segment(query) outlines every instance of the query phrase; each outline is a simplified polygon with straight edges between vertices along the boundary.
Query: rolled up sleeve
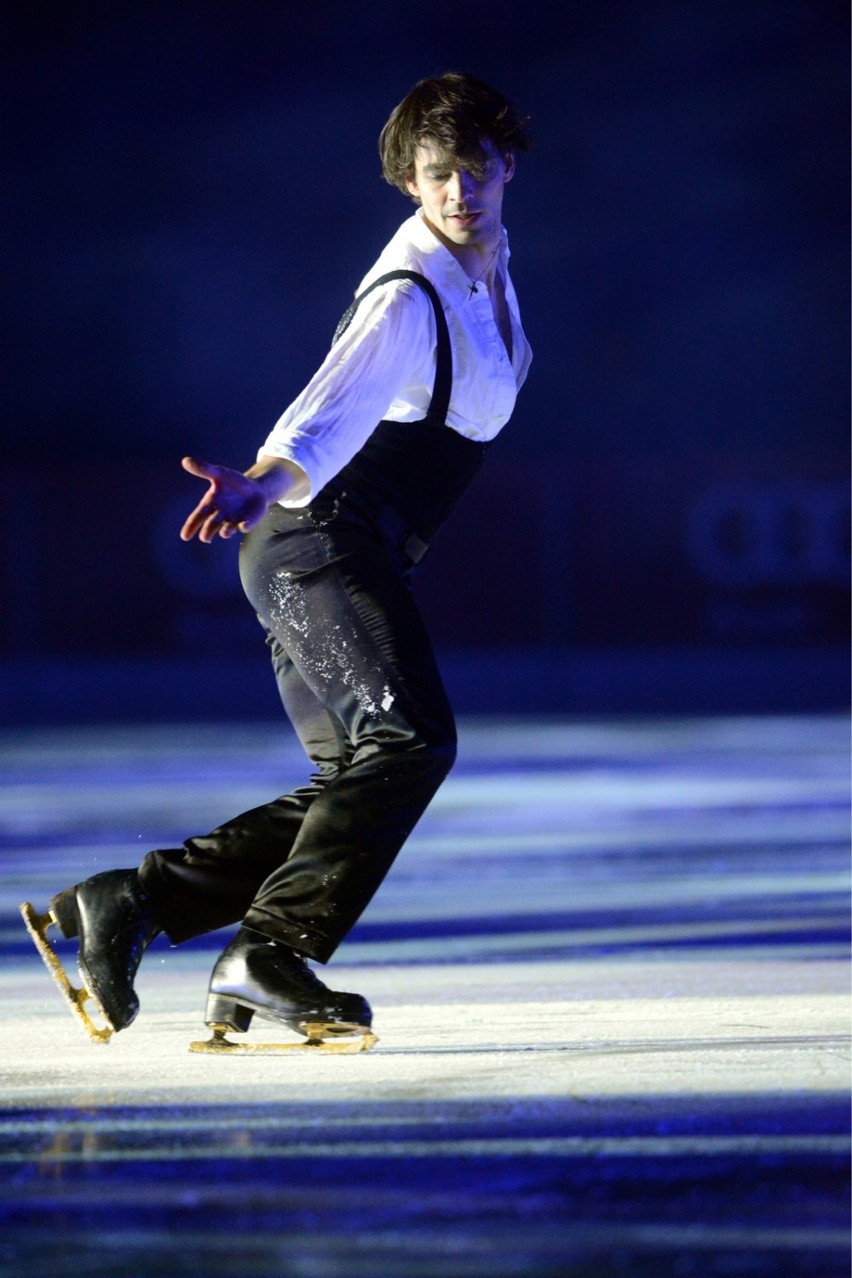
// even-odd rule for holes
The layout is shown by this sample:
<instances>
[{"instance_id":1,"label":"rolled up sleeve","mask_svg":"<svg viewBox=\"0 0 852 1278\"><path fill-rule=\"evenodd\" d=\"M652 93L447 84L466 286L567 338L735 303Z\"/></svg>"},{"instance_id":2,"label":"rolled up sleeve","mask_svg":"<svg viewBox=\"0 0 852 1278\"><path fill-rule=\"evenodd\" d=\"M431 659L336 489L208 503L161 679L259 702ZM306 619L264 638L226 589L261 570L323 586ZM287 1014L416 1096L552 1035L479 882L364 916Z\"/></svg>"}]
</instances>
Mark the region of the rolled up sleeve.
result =
<instances>
[{"instance_id":1,"label":"rolled up sleeve","mask_svg":"<svg viewBox=\"0 0 852 1278\"><path fill-rule=\"evenodd\" d=\"M298 464L308 476L310 488L282 501L283 506L306 506L361 448L391 405L407 389L421 384L428 399L434 374L435 322L431 304L420 288L404 279L372 292L359 306L349 327L335 343L315 375L274 426L258 454L286 458Z\"/></svg>"}]
</instances>

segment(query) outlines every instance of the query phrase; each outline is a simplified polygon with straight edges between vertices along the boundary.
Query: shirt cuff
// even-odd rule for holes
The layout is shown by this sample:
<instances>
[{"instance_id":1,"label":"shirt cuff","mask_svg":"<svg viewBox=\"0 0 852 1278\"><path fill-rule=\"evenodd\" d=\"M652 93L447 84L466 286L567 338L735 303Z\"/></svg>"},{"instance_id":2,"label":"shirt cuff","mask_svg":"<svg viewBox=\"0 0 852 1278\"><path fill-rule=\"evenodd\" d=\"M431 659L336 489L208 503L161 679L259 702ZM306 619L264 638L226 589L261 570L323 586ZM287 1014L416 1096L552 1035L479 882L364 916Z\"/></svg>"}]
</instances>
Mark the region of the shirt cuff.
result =
<instances>
[{"instance_id":1,"label":"shirt cuff","mask_svg":"<svg viewBox=\"0 0 852 1278\"><path fill-rule=\"evenodd\" d=\"M288 508L298 508L306 506L313 498L318 490L316 479L311 473L310 466L306 465L305 458L298 454L298 450L279 444L275 446L263 446L258 452L256 460L260 461L265 457L275 457L290 461L302 471L302 475L289 490L286 496L276 503Z\"/></svg>"}]
</instances>

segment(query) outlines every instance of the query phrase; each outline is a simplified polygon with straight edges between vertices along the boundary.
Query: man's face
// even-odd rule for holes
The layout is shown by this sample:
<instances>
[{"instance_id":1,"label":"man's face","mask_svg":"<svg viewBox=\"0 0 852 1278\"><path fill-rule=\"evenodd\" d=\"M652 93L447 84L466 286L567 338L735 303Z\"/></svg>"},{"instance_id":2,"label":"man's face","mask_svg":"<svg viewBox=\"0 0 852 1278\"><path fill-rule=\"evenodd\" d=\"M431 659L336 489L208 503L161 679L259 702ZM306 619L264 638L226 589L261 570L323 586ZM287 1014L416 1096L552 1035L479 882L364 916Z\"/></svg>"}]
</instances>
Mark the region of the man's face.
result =
<instances>
[{"instance_id":1,"label":"man's face","mask_svg":"<svg viewBox=\"0 0 852 1278\"><path fill-rule=\"evenodd\" d=\"M474 173L460 166L458 161L448 157L437 145L428 143L418 146L415 156L415 174L407 183L410 193L420 201L426 220L442 239L459 246L484 247L493 245L500 230L504 187L514 174L514 161L510 156L505 161L487 139L483 144L485 155L484 164Z\"/></svg>"}]
</instances>

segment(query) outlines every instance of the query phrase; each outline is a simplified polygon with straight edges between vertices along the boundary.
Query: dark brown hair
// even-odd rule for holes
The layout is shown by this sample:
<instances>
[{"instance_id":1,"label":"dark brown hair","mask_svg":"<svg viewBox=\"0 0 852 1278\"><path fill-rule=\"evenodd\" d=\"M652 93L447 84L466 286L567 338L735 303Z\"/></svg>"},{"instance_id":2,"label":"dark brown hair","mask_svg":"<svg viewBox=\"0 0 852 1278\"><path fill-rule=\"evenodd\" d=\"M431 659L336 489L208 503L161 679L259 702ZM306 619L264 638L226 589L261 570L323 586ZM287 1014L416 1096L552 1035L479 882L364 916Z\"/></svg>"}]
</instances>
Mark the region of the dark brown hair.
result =
<instances>
[{"instance_id":1,"label":"dark brown hair","mask_svg":"<svg viewBox=\"0 0 852 1278\"><path fill-rule=\"evenodd\" d=\"M489 157L482 143L490 141L504 160L517 151L530 149L531 140L528 130L528 117L519 115L514 106L495 90L468 73L451 72L420 81L395 108L380 134L379 149L384 179L408 195L407 181L415 176L415 150L423 143L434 143L449 157L474 173L483 170Z\"/></svg>"}]
</instances>

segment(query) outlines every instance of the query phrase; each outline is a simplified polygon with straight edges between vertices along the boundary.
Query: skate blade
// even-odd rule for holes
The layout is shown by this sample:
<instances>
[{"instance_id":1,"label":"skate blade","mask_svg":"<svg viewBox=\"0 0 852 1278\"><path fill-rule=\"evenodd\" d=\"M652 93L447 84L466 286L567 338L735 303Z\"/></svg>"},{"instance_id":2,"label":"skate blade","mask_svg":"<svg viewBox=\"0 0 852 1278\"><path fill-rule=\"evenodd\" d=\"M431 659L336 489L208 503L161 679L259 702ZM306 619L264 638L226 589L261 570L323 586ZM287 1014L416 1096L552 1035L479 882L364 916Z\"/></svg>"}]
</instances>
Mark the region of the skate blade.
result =
<instances>
[{"instance_id":1,"label":"skate blade","mask_svg":"<svg viewBox=\"0 0 852 1278\"><path fill-rule=\"evenodd\" d=\"M303 1023L300 1028L307 1035L304 1042L274 1043L260 1043L234 1042L225 1037L230 1027L223 1025L212 1024L213 1036L209 1040L191 1042L189 1050L193 1052L216 1054L281 1054L294 1051L310 1051L328 1054L351 1054L370 1050L379 1039L366 1027L352 1023Z\"/></svg>"},{"instance_id":2,"label":"skate blade","mask_svg":"<svg viewBox=\"0 0 852 1278\"><path fill-rule=\"evenodd\" d=\"M58 923L52 913L38 914L29 902L25 902L19 908L27 929L48 970L75 1018L93 1043L107 1043L114 1033L113 1028L98 1002L88 989L75 987L71 984L61 963L47 938L47 928ZM107 1023L102 1027L95 1024L84 1006L90 999Z\"/></svg>"}]
</instances>

